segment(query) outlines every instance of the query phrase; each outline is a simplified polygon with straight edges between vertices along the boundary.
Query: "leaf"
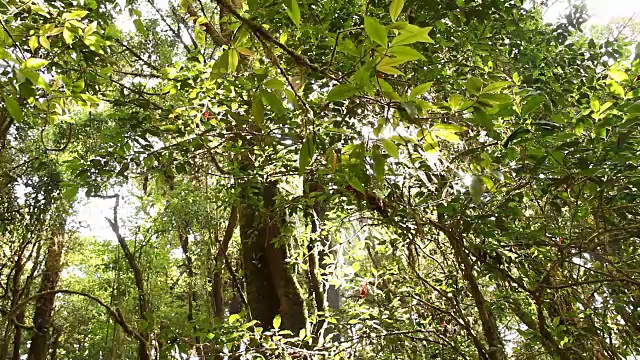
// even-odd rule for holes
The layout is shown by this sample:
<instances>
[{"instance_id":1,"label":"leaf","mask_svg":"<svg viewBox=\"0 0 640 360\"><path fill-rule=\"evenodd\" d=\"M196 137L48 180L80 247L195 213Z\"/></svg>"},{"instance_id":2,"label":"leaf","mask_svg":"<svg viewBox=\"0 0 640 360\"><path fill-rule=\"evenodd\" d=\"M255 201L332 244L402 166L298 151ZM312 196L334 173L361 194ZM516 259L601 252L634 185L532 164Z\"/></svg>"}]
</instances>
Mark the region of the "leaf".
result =
<instances>
[{"instance_id":1,"label":"leaf","mask_svg":"<svg viewBox=\"0 0 640 360\"><path fill-rule=\"evenodd\" d=\"M344 83L346 84L340 84L331 89L327 97L328 102L345 100L356 94L358 92L358 88L352 84Z\"/></svg>"},{"instance_id":2,"label":"leaf","mask_svg":"<svg viewBox=\"0 0 640 360\"><path fill-rule=\"evenodd\" d=\"M2 48L0 48L0 60L6 60L16 63L18 62L6 49Z\"/></svg>"},{"instance_id":3,"label":"leaf","mask_svg":"<svg viewBox=\"0 0 640 360\"><path fill-rule=\"evenodd\" d=\"M389 11L392 21L394 22L396 21L404 6L405 0L392 0L392 2L390 6Z\"/></svg>"},{"instance_id":4,"label":"leaf","mask_svg":"<svg viewBox=\"0 0 640 360\"><path fill-rule=\"evenodd\" d=\"M424 94L430 89L433 83L432 82L428 82L417 86L411 91L410 96L411 98L415 98Z\"/></svg>"},{"instance_id":5,"label":"leaf","mask_svg":"<svg viewBox=\"0 0 640 360\"><path fill-rule=\"evenodd\" d=\"M473 175L471 179L469 186L469 191L472 198L475 203L479 203L481 200L482 196L484 193L484 183L481 177Z\"/></svg>"},{"instance_id":6,"label":"leaf","mask_svg":"<svg viewBox=\"0 0 640 360\"><path fill-rule=\"evenodd\" d=\"M64 39L67 44L72 44L74 39L74 35L65 27L63 31L63 37Z\"/></svg>"},{"instance_id":7,"label":"leaf","mask_svg":"<svg viewBox=\"0 0 640 360\"><path fill-rule=\"evenodd\" d=\"M267 90L262 90L261 93L263 98L269 106L271 110L280 115L286 113L286 109L282 103L281 99L275 94L274 93Z\"/></svg>"},{"instance_id":8,"label":"leaf","mask_svg":"<svg viewBox=\"0 0 640 360\"><path fill-rule=\"evenodd\" d=\"M617 82L621 82L629 79L629 76L624 72L616 69L612 69L608 71L608 75L614 80Z\"/></svg>"},{"instance_id":9,"label":"leaf","mask_svg":"<svg viewBox=\"0 0 640 360\"><path fill-rule=\"evenodd\" d=\"M480 79L476 77L472 77L467 80L465 84L466 89L472 94L476 95L480 93L482 89L483 84L481 80Z\"/></svg>"},{"instance_id":10,"label":"leaf","mask_svg":"<svg viewBox=\"0 0 640 360\"><path fill-rule=\"evenodd\" d=\"M376 69L381 72L388 74L395 75L403 75L403 73L399 70L392 66L386 65L378 65Z\"/></svg>"},{"instance_id":11,"label":"leaf","mask_svg":"<svg viewBox=\"0 0 640 360\"><path fill-rule=\"evenodd\" d=\"M442 131L454 133L466 131L467 129L466 127L450 124L436 124L432 129L432 131Z\"/></svg>"},{"instance_id":12,"label":"leaf","mask_svg":"<svg viewBox=\"0 0 640 360\"><path fill-rule=\"evenodd\" d=\"M275 316L272 323L274 329L279 329L281 324L281 315L279 314Z\"/></svg>"},{"instance_id":13,"label":"leaf","mask_svg":"<svg viewBox=\"0 0 640 360\"><path fill-rule=\"evenodd\" d=\"M393 46L400 45L404 45L411 44L417 42L422 42L433 43L433 41L428 34L432 28L430 27L421 28L414 25L408 24L404 29L400 31L399 35L395 37L391 44Z\"/></svg>"},{"instance_id":14,"label":"leaf","mask_svg":"<svg viewBox=\"0 0 640 360\"><path fill-rule=\"evenodd\" d=\"M502 81L498 81L500 82L495 82L490 84L486 86L482 92L485 93L492 93L500 91L500 90L506 86L511 84L510 82Z\"/></svg>"},{"instance_id":15,"label":"leaf","mask_svg":"<svg viewBox=\"0 0 640 360\"><path fill-rule=\"evenodd\" d=\"M145 36L147 35L147 31L141 19L136 19L133 21L136 29L141 35ZM196 29L200 29L198 28L196 27ZM196 32L197 34L197 31Z\"/></svg>"},{"instance_id":16,"label":"leaf","mask_svg":"<svg viewBox=\"0 0 640 360\"><path fill-rule=\"evenodd\" d=\"M387 31L385 27L379 23L375 18L365 17L364 21L365 29L367 34L372 40L386 48L388 43L387 35Z\"/></svg>"},{"instance_id":17,"label":"leaf","mask_svg":"<svg viewBox=\"0 0 640 360\"><path fill-rule=\"evenodd\" d=\"M29 44L29 47L33 53L37 48L38 46L38 37L36 36L31 36L31 37L28 44Z\"/></svg>"},{"instance_id":18,"label":"leaf","mask_svg":"<svg viewBox=\"0 0 640 360\"><path fill-rule=\"evenodd\" d=\"M382 139L381 142L386 152L391 156L397 159L399 159L399 151L397 146L395 143L388 139Z\"/></svg>"},{"instance_id":19,"label":"leaf","mask_svg":"<svg viewBox=\"0 0 640 360\"><path fill-rule=\"evenodd\" d=\"M287 12L292 21L299 27L300 26L301 18L300 10L298 5L297 0L285 0L285 4L287 8Z\"/></svg>"},{"instance_id":20,"label":"leaf","mask_svg":"<svg viewBox=\"0 0 640 360\"><path fill-rule=\"evenodd\" d=\"M81 78L73 84L72 89L72 91L76 92L80 92L84 89L85 85L85 83L84 79Z\"/></svg>"},{"instance_id":21,"label":"leaf","mask_svg":"<svg viewBox=\"0 0 640 360\"><path fill-rule=\"evenodd\" d=\"M48 64L49 62L48 60L37 58L29 58L22 63L21 68L27 70L38 70L42 68Z\"/></svg>"},{"instance_id":22,"label":"leaf","mask_svg":"<svg viewBox=\"0 0 640 360\"><path fill-rule=\"evenodd\" d=\"M518 139L523 137L531 133L531 130L523 127L519 127L510 134L503 144L503 148L508 148L510 144Z\"/></svg>"},{"instance_id":23,"label":"leaf","mask_svg":"<svg viewBox=\"0 0 640 360\"><path fill-rule=\"evenodd\" d=\"M541 95L535 95L526 99L526 101L521 110L522 115L525 115L535 110L543 104L545 100L545 97Z\"/></svg>"},{"instance_id":24,"label":"leaf","mask_svg":"<svg viewBox=\"0 0 640 360\"><path fill-rule=\"evenodd\" d=\"M239 56L237 50L236 50L232 48L228 50L228 72L231 73L235 72L236 69L238 64L238 58Z\"/></svg>"},{"instance_id":25,"label":"leaf","mask_svg":"<svg viewBox=\"0 0 640 360\"><path fill-rule=\"evenodd\" d=\"M461 143L462 141L455 133L446 131L433 131L431 134L435 137L454 143Z\"/></svg>"},{"instance_id":26,"label":"leaf","mask_svg":"<svg viewBox=\"0 0 640 360\"><path fill-rule=\"evenodd\" d=\"M414 49L410 47L406 46L394 46L389 49L388 53L395 56L399 59L406 61L419 60L424 60L425 58L421 53Z\"/></svg>"},{"instance_id":27,"label":"leaf","mask_svg":"<svg viewBox=\"0 0 640 360\"><path fill-rule=\"evenodd\" d=\"M263 100L262 102L262 97L257 94L253 96L252 101L252 105L251 110L253 117L254 121L259 124L263 124L264 122L264 114L265 110Z\"/></svg>"},{"instance_id":28,"label":"leaf","mask_svg":"<svg viewBox=\"0 0 640 360\"><path fill-rule=\"evenodd\" d=\"M88 13L88 11L80 10L75 10L77 11L72 11L68 13L63 14L62 17L63 20L67 20L80 19L87 15Z\"/></svg>"},{"instance_id":29,"label":"leaf","mask_svg":"<svg viewBox=\"0 0 640 360\"><path fill-rule=\"evenodd\" d=\"M600 108L600 103L598 99L591 99L590 101L590 105L591 109L592 109L597 112Z\"/></svg>"},{"instance_id":30,"label":"leaf","mask_svg":"<svg viewBox=\"0 0 640 360\"><path fill-rule=\"evenodd\" d=\"M621 85L614 81L607 81L607 89L613 94L624 98L625 94L624 90Z\"/></svg>"},{"instance_id":31,"label":"leaf","mask_svg":"<svg viewBox=\"0 0 640 360\"><path fill-rule=\"evenodd\" d=\"M478 99L479 101L495 105L500 104L508 103L512 101L513 100L511 96L507 94L486 93L486 89L479 97Z\"/></svg>"},{"instance_id":32,"label":"leaf","mask_svg":"<svg viewBox=\"0 0 640 360\"><path fill-rule=\"evenodd\" d=\"M374 144L372 148L372 155L374 166L374 172L378 181L378 182L382 183L384 181L385 171L385 160L382 156L380 152L380 147L378 144Z\"/></svg>"},{"instance_id":33,"label":"leaf","mask_svg":"<svg viewBox=\"0 0 640 360\"><path fill-rule=\"evenodd\" d=\"M459 109L463 102L463 97L457 94L454 94L449 96L448 103L451 109L454 110L454 111Z\"/></svg>"},{"instance_id":34,"label":"leaf","mask_svg":"<svg viewBox=\"0 0 640 360\"><path fill-rule=\"evenodd\" d=\"M348 181L351 186L356 190L364 194L366 191L363 185L357 177L351 176Z\"/></svg>"},{"instance_id":35,"label":"leaf","mask_svg":"<svg viewBox=\"0 0 640 360\"><path fill-rule=\"evenodd\" d=\"M301 146L301 149L299 159L299 171L300 175L304 174L304 173L311 162L315 151L315 142L312 134L309 134Z\"/></svg>"},{"instance_id":36,"label":"leaf","mask_svg":"<svg viewBox=\"0 0 640 360\"><path fill-rule=\"evenodd\" d=\"M19 103L14 99L5 95L3 95L5 103L6 106L9 113L13 119L17 122L22 122L23 118L23 116L21 108Z\"/></svg>"},{"instance_id":37,"label":"leaf","mask_svg":"<svg viewBox=\"0 0 640 360\"><path fill-rule=\"evenodd\" d=\"M85 28L84 32L84 36L86 36L90 35L96 31L97 26L97 22L94 21Z\"/></svg>"},{"instance_id":38,"label":"leaf","mask_svg":"<svg viewBox=\"0 0 640 360\"><path fill-rule=\"evenodd\" d=\"M52 50L50 48L50 43L46 36L41 36L40 35L39 40L40 45L48 50Z\"/></svg>"}]
</instances>

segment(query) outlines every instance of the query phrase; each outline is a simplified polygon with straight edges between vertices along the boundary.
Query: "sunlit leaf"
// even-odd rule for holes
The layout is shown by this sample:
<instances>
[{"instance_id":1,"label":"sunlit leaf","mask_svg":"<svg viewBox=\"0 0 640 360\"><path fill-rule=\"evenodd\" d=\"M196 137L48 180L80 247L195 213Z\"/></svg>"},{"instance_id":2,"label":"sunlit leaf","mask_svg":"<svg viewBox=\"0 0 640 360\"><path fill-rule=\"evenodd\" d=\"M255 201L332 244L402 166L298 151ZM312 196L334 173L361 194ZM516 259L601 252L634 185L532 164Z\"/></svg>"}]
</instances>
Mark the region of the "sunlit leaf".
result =
<instances>
[{"instance_id":1,"label":"sunlit leaf","mask_svg":"<svg viewBox=\"0 0 640 360\"><path fill-rule=\"evenodd\" d=\"M366 34L374 41L386 48L388 42L387 35L387 31L385 27L379 23L375 18L365 17L364 22Z\"/></svg>"},{"instance_id":2,"label":"sunlit leaf","mask_svg":"<svg viewBox=\"0 0 640 360\"><path fill-rule=\"evenodd\" d=\"M404 6L405 0L392 0L392 2L390 6L389 11L392 21L394 22L396 21Z\"/></svg>"}]
</instances>

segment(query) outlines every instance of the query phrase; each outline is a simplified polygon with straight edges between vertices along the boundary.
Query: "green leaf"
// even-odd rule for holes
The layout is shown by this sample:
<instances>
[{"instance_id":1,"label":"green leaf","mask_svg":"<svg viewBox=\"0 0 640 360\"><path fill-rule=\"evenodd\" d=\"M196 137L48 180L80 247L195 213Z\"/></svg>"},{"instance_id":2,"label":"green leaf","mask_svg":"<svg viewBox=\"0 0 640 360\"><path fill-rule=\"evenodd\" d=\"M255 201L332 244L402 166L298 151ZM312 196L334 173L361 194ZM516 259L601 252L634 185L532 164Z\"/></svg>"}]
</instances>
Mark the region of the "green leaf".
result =
<instances>
[{"instance_id":1,"label":"green leaf","mask_svg":"<svg viewBox=\"0 0 640 360\"><path fill-rule=\"evenodd\" d=\"M430 133L432 134L432 136L448 141L452 143L461 143L462 141L455 133L446 131L434 131Z\"/></svg>"},{"instance_id":2,"label":"green leaf","mask_svg":"<svg viewBox=\"0 0 640 360\"><path fill-rule=\"evenodd\" d=\"M396 21L404 6L405 0L392 0L392 2L390 6L389 11L392 21L394 22Z\"/></svg>"},{"instance_id":3,"label":"green leaf","mask_svg":"<svg viewBox=\"0 0 640 360\"><path fill-rule=\"evenodd\" d=\"M18 62L6 49L2 48L0 48L0 60L6 60L16 63Z\"/></svg>"},{"instance_id":4,"label":"green leaf","mask_svg":"<svg viewBox=\"0 0 640 360\"><path fill-rule=\"evenodd\" d=\"M430 27L421 28L414 25L408 24L404 29L400 31L399 35L395 37L391 44L393 46L400 45L404 45L411 44L417 42L422 42L433 43L433 41L428 34L432 28Z\"/></svg>"},{"instance_id":5,"label":"green leaf","mask_svg":"<svg viewBox=\"0 0 640 360\"><path fill-rule=\"evenodd\" d=\"M22 122L23 118L23 116L21 108L19 103L14 99L5 95L3 95L4 100L6 106L9 113L16 122Z\"/></svg>"},{"instance_id":6,"label":"green leaf","mask_svg":"<svg viewBox=\"0 0 640 360\"><path fill-rule=\"evenodd\" d=\"M31 37L28 44L29 44L29 47L33 53L37 48L38 46L38 37L36 36L31 36Z\"/></svg>"},{"instance_id":7,"label":"green leaf","mask_svg":"<svg viewBox=\"0 0 640 360\"><path fill-rule=\"evenodd\" d=\"M414 49L410 47L406 46L394 46L389 49L388 53L395 56L399 59L406 61L419 60L424 60L425 58L421 53Z\"/></svg>"},{"instance_id":8,"label":"green leaf","mask_svg":"<svg viewBox=\"0 0 640 360\"><path fill-rule=\"evenodd\" d=\"M80 10L75 10L77 11L72 11L68 13L63 14L62 17L63 20L67 20L80 19L87 15L88 13L88 11Z\"/></svg>"},{"instance_id":9,"label":"green leaf","mask_svg":"<svg viewBox=\"0 0 640 360\"><path fill-rule=\"evenodd\" d=\"M50 46L50 42L47 38L46 36L40 36L39 38L39 42L41 46L48 50L51 50Z\"/></svg>"},{"instance_id":10,"label":"green leaf","mask_svg":"<svg viewBox=\"0 0 640 360\"><path fill-rule=\"evenodd\" d=\"M235 72L236 69L238 64L238 53L236 49L232 48L228 50L228 72L231 73Z\"/></svg>"},{"instance_id":11,"label":"green leaf","mask_svg":"<svg viewBox=\"0 0 640 360\"><path fill-rule=\"evenodd\" d=\"M386 48L388 43L387 35L387 31L385 27L379 23L375 18L365 17L364 21L365 29L366 33L372 40Z\"/></svg>"},{"instance_id":12,"label":"green leaf","mask_svg":"<svg viewBox=\"0 0 640 360\"><path fill-rule=\"evenodd\" d=\"M482 91L484 92L479 96L478 100L482 102L483 102L496 105L498 104L502 104L511 102L513 100L511 96L507 94L486 93L486 91Z\"/></svg>"},{"instance_id":13,"label":"green leaf","mask_svg":"<svg viewBox=\"0 0 640 360\"><path fill-rule=\"evenodd\" d=\"M388 139L382 139L381 142L386 152L391 156L397 159L399 159L399 151L397 145L392 141Z\"/></svg>"},{"instance_id":14,"label":"green leaf","mask_svg":"<svg viewBox=\"0 0 640 360\"><path fill-rule=\"evenodd\" d=\"M350 177L348 181L351 186L358 191L364 194L365 193L366 193L365 189L363 185L357 177L353 176L351 177Z\"/></svg>"},{"instance_id":15,"label":"green leaf","mask_svg":"<svg viewBox=\"0 0 640 360\"><path fill-rule=\"evenodd\" d=\"M385 171L385 160L382 156L380 152L380 147L378 144L374 144L372 148L372 155L374 166L374 172L379 183L381 183L384 181Z\"/></svg>"},{"instance_id":16,"label":"green leaf","mask_svg":"<svg viewBox=\"0 0 640 360\"><path fill-rule=\"evenodd\" d=\"M345 100L356 94L358 92L358 88L352 84L344 83L346 84L340 84L331 89L327 97L328 102Z\"/></svg>"},{"instance_id":17,"label":"green leaf","mask_svg":"<svg viewBox=\"0 0 640 360\"><path fill-rule=\"evenodd\" d=\"M299 27L300 26L301 18L300 10L298 4L296 0L285 0L285 4L287 8L287 12L292 21Z\"/></svg>"},{"instance_id":18,"label":"green leaf","mask_svg":"<svg viewBox=\"0 0 640 360\"><path fill-rule=\"evenodd\" d=\"M309 134L301 146L301 149L299 159L299 172L302 176L311 162L315 151L315 142L314 138L312 134Z\"/></svg>"},{"instance_id":19,"label":"green leaf","mask_svg":"<svg viewBox=\"0 0 640 360\"><path fill-rule=\"evenodd\" d=\"M65 27L63 31L63 37L64 39L67 44L72 44L74 39L74 35L69 31L67 27Z\"/></svg>"},{"instance_id":20,"label":"green leaf","mask_svg":"<svg viewBox=\"0 0 640 360\"><path fill-rule=\"evenodd\" d=\"M264 116L265 110L263 100L262 102L262 97L257 94L253 96L252 101L252 105L251 110L253 117L254 121L259 124L263 124L264 122Z\"/></svg>"},{"instance_id":21,"label":"green leaf","mask_svg":"<svg viewBox=\"0 0 640 360\"><path fill-rule=\"evenodd\" d=\"M403 73L395 67L387 65L378 65L376 69L381 72L384 73L394 75L403 75Z\"/></svg>"},{"instance_id":22,"label":"green leaf","mask_svg":"<svg viewBox=\"0 0 640 360\"><path fill-rule=\"evenodd\" d=\"M436 124L432 129L432 131L442 131L454 133L466 131L467 129L466 127L450 124Z\"/></svg>"},{"instance_id":23,"label":"green leaf","mask_svg":"<svg viewBox=\"0 0 640 360\"><path fill-rule=\"evenodd\" d=\"M280 328L281 322L281 315L279 314L275 316L272 323L273 327L273 328L278 329Z\"/></svg>"},{"instance_id":24,"label":"green leaf","mask_svg":"<svg viewBox=\"0 0 640 360\"><path fill-rule=\"evenodd\" d=\"M621 85L614 81L607 81L607 89L613 94L624 98L625 94L624 90Z\"/></svg>"},{"instance_id":25,"label":"green leaf","mask_svg":"<svg viewBox=\"0 0 640 360\"><path fill-rule=\"evenodd\" d=\"M133 22L136 29L141 35L145 36L147 35L147 31L141 19L135 19ZM199 29L198 27L197 29Z\"/></svg>"},{"instance_id":26,"label":"green leaf","mask_svg":"<svg viewBox=\"0 0 640 360\"><path fill-rule=\"evenodd\" d=\"M72 91L76 92L80 92L84 89L85 85L85 83L84 79L81 78L73 84L72 89Z\"/></svg>"},{"instance_id":27,"label":"green leaf","mask_svg":"<svg viewBox=\"0 0 640 360\"><path fill-rule=\"evenodd\" d=\"M271 109L271 110L280 115L284 114L286 113L286 109L282 103L281 99L275 94L274 93L267 90L262 90L261 93L262 96Z\"/></svg>"},{"instance_id":28,"label":"green leaf","mask_svg":"<svg viewBox=\"0 0 640 360\"><path fill-rule=\"evenodd\" d=\"M545 97L541 95L535 95L526 99L521 111L522 115L526 115L540 107L544 102L545 101Z\"/></svg>"},{"instance_id":29,"label":"green leaf","mask_svg":"<svg viewBox=\"0 0 640 360\"><path fill-rule=\"evenodd\" d=\"M612 69L608 71L608 73L611 78L617 82L621 82L629 79L629 76L624 72L616 69Z\"/></svg>"},{"instance_id":30,"label":"green leaf","mask_svg":"<svg viewBox=\"0 0 640 360\"><path fill-rule=\"evenodd\" d=\"M592 109L597 112L600 108L600 103L598 99L591 99L590 101L590 105L591 109Z\"/></svg>"},{"instance_id":31,"label":"green leaf","mask_svg":"<svg viewBox=\"0 0 640 360\"><path fill-rule=\"evenodd\" d=\"M510 82L502 81L498 81L500 82L495 82L488 85L484 88L482 92L485 93L492 93L500 91L500 90L506 86L511 84Z\"/></svg>"},{"instance_id":32,"label":"green leaf","mask_svg":"<svg viewBox=\"0 0 640 360\"><path fill-rule=\"evenodd\" d=\"M433 83L432 82L428 82L417 86L411 91L410 96L411 98L415 98L424 94L428 91L429 91Z\"/></svg>"},{"instance_id":33,"label":"green leaf","mask_svg":"<svg viewBox=\"0 0 640 360\"><path fill-rule=\"evenodd\" d=\"M476 77L472 77L467 80L465 85L467 90L468 91L472 94L476 95L480 93L482 89L483 83L480 79Z\"/></svg>"},{"instance_id":34,"label":"green leaf","mask_svg":"<svg viewBox=\"0 0 640 360\"><path fill-rule=\"evenodd\" d=\"M472 198L475 203L479 203L481 200L482 196L484 193L484 183L481 177L473 175L471 179L469 186L469 191Z\"/></svg>"},{"instance_id":35,"label":"green leaf","mask_svg":"<svg viewBox=\"0 0 640 360\"><path fill-rule=\"evenodd\" d=\"M448 103L451 109L454 110L454 111L459 109L462 104L464 100L463 97L457 94L454 94L449 96Z\"/></svg>"},{"instance_id":36,"label":"green leaf","mask_svg":"<svg viewBox=\"0 0 640 360\"><path fill-rule=\"evenodd\" d=\"M48 60L37 58L29 58L22 63L21 68L27 70L38 70L42 68L48 64L49 62Z\"/></svg>"}]
</instances>

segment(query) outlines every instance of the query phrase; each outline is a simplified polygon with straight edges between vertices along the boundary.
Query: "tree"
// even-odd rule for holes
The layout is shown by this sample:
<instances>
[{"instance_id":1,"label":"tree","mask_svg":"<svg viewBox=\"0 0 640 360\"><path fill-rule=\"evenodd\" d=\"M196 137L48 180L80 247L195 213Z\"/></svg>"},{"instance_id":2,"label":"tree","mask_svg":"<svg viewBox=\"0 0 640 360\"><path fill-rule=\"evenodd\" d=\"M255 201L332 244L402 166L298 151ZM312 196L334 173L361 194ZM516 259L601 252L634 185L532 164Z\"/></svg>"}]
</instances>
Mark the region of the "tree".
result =
<instances>
[{"instance_id":1,"label":"tree","mask_svg":"<svg viewBox=\"0 0 640 360\"><path fill-rule=\"evenodd\" d=\"M0 115L1 168L6 185L1 210L2 227L4 332L0 358L27 353L34 359L45 358L48 346L58 360L93 357L152 359L235 356L273 358L462 358L497 359L539 357L551 359L625 358L638 353L637 245L638 134L640 58L629 59L628 44L581 32L587 9L576 5L558 24L544 24L539 6L521 0L461 1L237 1L221 0L114 4L99 0L81 3L10 3L1 17L3 28L2 74L4 110ZM59 209L77 204L82 197L110 199L108 222L116 240L89 238L76 243L73 230L65 228L68 262L61 256L60 227L48 227L53 218L63 224ZM21 183L32 181L24 202L18 193ZM22 331L31 331L31 344L22 343ZM133 29L118 28L125 18ZM23 324L33 310L32 326Z\"/></svg>"}]
</instances>

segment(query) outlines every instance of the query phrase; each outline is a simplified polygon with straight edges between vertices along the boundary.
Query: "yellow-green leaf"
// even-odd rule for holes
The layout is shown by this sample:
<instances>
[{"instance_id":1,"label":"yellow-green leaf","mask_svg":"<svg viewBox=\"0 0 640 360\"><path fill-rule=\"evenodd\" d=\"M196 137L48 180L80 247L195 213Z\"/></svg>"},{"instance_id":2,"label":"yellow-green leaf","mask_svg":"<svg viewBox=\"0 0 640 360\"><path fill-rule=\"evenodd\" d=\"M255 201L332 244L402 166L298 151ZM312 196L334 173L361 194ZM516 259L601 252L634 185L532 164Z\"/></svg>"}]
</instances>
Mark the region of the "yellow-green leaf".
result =
<instances>
[{"instance_id":1,"label":"yellow-green leaf","mask_svg":"<svg viewBox=\"0 0 640 360\"><path fill-rule=\"evenodd\" d=\"M255 121L259 124L263 124L264 122L264 114L265 110L263 100L262 102L262 97L257 95L253 96L251 109L254 120Z\"/></svg>"},{"instance_id":2,"label":"yellow-green leaf","mask_svg":"<svg viewBox=\"0 0 640 360\"><path fill-rule=\"evenodd\" d=\"M330 90L329 94L327 96L327 100L328 102L345 100L356 94L358 92L358 88L354 85L350 84L339 84Z\"/></svg>"},{"instance_id":3,"label":"yellow-green leaf","mask_svg":"<svg viewBox=\"0 0 640 360\"><path fill-rule=\"evenodd\" d=\"M392 0L389 10L392 21L394 22L396 21L404 6L405 0Z\"/></svg>"},{"instance_id":4,"label":"yellow-green leaf","mask_svg":"<svg viewBox=\"0 0 640 360\"><path fill-rule=\"evenodd\" d=\"M481 200L482 196L484 193L484 183L481 177L477 176L473 176L469 185L469 188L470 194L472 198L475 203L479 203Z\"/></svg>"},{"instance_id":5,"label":"yellow-green leaf","mask_svg":"<svg viewBox=\"0 0 640 360\"><path fill-rule=\"evenodd\" d=\"M411 91L410 96L411 98L415 98L424 94L430 89L433 83L432 82L428 82L417 86Z\"/></svg>"},{"instance_id":6,"label":"yellow-green leaf","mask_svg":"<svg viewBox=\"0 0 640 360\"><path fill-rule=\"evenodd\" d=\"M392 141L388 139L382 139L381 142L386 152L391 156L397 159L399 159L399 151L397 145Z\"/></svg>"},{"instance_id":7,"label":"yellow-green leaf","mask_svg":"<svg viewBox=\"0 0 640 360\"><path fill-rule=\"evenodd\" d=\"M425 58L421 53L414 49L410 47L406 46L394 46L389 49L388 53L395 56L399 59L402 59L406 61L419 60L424 60Z\"/></svg>"},{"instance_id":8,"label":"yellow-green leaf","mask_svg":"<svg viewBox=\"0 0 640 360\"><path fill-rule=\"evenodd\" d=\"M87 15L88 13L88 11L80 10L76 10L78 11L72 11L68 13L66 13L62 15L62 19L65 20L79 19Z\"/></svg>"},{"instance_id":9,"label":"yellow-green leaf","mask_svg":"<svg viewBox=\"0 0 640 360\"><path fill-rule=\"evenodd\" d=\"M18 102L14 99L5 95L3 95L5 103L6 106L9 113L13 118L16 122L20 122L23 120L23 116L21 108Z\"/></svg>"},{"instance_id":10,"label":"yellow-green leaf","mask_svg":"<svg viewBox=\"0 0 640 360\"><path fill-rule=\"evenodd\" d=\"M433 41L428 34L432 28L430 27L421 28L417 26L409 24L410 25L405 26L394 39L391 44L393 46L400 45L404 45L411 44L417 42L422 42L433 43Z\"/></svg>"},{"instance_id":11,"label":"yellow-green leaf","mask_svg":"<svg viewBox=\"0 0 640 360\"><path fill-rule=\"evenodd\" d=\"M27 70L38 70L42 68L48 64L49 62L48 60L37 58L29 58L22 63L21 68Z\"/></svg>"},{"instance_id":12,"label":"yellow-green leaf","mask_svg":"<svg viewBox=\"0 0 640 360\"><path fill-rule=\"evenodd\" d=\"M363 185L357 177L353 176L351 177L350 177L348 181L351 186L356 190L364 194L365 193L366 193L365 189Z\"/></svg>"},{"instance_id":13,"label":"yellow-green leaf","mask_svg":"<svg viewBox=\"0 0 640 360\"><path fill-rule=\"evenodd\" d=\"M38 45L38 37L34 35L34 36L31 37L29 41L29 46L32 52L33 52L37 49Z\"/></svg>"},{"instance_id":14,"label":"yellow-green leaf","mask_svg":"<svg viewBox=\"0 0 640 360\"><path fill-rule=\"evenodd\" d=\"M235 72L236 69L238 64L238 51L232 48L228 50L228 70L230 73Z\"/></svg>"},{"instance_id":15,"label":"yellow-green leaf","mask_svg":"<svg viewBox=\"0 0 640 360\"><path fill-rule=\"evenodd\" d=\"M387 35L387 31L385 27L379 23L375 18L365 17L364 21L365 29L367 34L372 40L386 48L388 43Z\"/></svg>"},{"instance_id":16,"label":"yellow-green leaf","mask_svg":"<svg viewBox=\"0 0 640 360\"><path fill-rule=\"evenodd\" d=\"M393 66L383 65L378 65L377 70L384 73L395 75L403 75L403 73L394 67Z\"/></svg>"},{"instance_id":17,"label":"yellow-green leaf","mask_svg":"<svg viewBox=\"0 0 640 360\"><path fill-rule=\"evenodd\" d=\"M74 35L65 27L63 31L63 37L64 39L67 44L72 44L74 39Z\"/></svg>"},{"instance_id":18,"label":"yellow-green leaf","mask_svg":"<svg viewBox=\"0 0 640 360\"><path fill-rule=\"evenodd\" d=\"M50 48L50 43L46 36L41 36L40 35L39 40L40 45L41 45L48 50L52 50Z\"/></svg>"},{"instance_id":19,"label":"yellow-green leaf","mask_svg":"<svg viewBox=\"0 0 640 360\"><path fill-rule=\"evenodd\" d=\"M300 10L298 4L296 0L285 0L285 4L287 8L287 12L292 21L299 27L300 25L301 17Z\"/></svg>"},{"instance_id":20,"label":"yellow-green leaf","mask_svg":"<svg viewBox=\"0 0 640 360\"><path fill-rule=\"evenodd\" d=\"M279 328L281 324L281 315L279 314L275 316L272 323L274 329L279 329Z\"/></svg>"}]
</instances>

